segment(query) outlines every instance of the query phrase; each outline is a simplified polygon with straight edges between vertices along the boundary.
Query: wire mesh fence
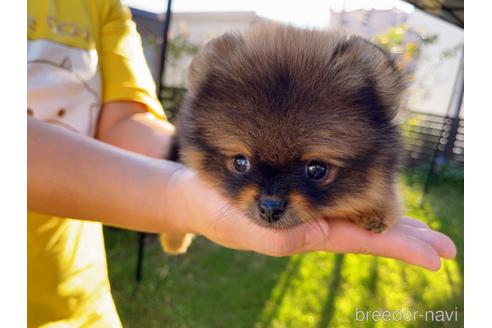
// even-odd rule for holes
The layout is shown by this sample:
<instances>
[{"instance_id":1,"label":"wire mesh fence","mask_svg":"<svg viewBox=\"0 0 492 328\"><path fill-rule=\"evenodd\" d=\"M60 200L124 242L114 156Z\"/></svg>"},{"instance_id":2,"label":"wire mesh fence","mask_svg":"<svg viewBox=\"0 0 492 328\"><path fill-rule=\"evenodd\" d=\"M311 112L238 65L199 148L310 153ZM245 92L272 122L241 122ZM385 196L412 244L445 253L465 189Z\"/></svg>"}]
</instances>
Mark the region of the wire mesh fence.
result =
<instances>
[{"instance_id":1,"label":"wire mesh fence","mask_svg":"<svg viewBox=\"0 0 492 328\"><path fill-rule=\"evenodd\" d=\"M437 165L451 163L459 165L464 165L464 119L460 118L430 114L408 111L406 120L401 125L402 132L405 138L406 164L411 167L435 161Z\"/></svg>"}]
</instances>

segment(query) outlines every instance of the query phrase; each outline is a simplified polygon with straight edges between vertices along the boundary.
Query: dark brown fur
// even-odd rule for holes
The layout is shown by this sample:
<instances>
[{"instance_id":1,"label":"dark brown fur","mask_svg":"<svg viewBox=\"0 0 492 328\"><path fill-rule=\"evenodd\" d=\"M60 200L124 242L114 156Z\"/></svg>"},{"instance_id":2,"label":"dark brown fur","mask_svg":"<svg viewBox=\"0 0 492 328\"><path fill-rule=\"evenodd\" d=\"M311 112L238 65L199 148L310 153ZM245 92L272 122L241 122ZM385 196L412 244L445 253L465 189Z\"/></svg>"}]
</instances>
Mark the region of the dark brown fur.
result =
<instances>
[{"instance_id":1,"label":"dark brown fur","mask_svg":"<svg viewBox=\"0 0 492 328\"><path fill-rule=\"evenodd\" d=\"M405 81L391 59L384 51L362 38L337 31L322 31L306 30L273 23L260 23L240 34L226 34L209 42L194 59L189 72L189 90L180 112L177 127L181 158L183 162L198 172L258 224L281 228L323 217L342 217L374 231L381 231L392 224L399 215L398 197L395 191L395 179L401 146L399 132L393 121L398 109ZM264 196L285 199L288 203L287 209L280 220L271 224L259 219L257 199ZM307 160L318 160L330 165L331 171L324 181L312 182L303 175ZM252 164L250 173L239 176L232 171L232 158L240 154L247 156Z\"/></svg>"}]
</instances>

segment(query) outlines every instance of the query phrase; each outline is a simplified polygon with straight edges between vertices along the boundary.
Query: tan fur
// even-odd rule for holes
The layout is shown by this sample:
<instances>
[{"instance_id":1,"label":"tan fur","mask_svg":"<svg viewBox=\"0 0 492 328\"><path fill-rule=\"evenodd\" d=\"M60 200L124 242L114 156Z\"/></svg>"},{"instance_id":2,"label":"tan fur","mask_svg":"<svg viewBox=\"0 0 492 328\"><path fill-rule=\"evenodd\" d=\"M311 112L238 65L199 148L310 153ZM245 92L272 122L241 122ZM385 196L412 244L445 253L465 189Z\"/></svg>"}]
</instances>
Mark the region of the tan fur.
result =
<instances>
[{"instance_id":1,"label":"tan fur","mask_svg":"<svg viewBox=\"0 0 492 328\"><path fill-rule=\"evenodd\" d=\"M291 206L296 209L296 214L301 221L306 222L315 220L320 218L318 212L314 210L302 195L297 192L290 192L290 198Z\"/></svg>"},{"instance_id":2,"label":"tan fur","mask_svg":"<svg viewBox=\"0 0 492 328\"><path fill-rule=\"evenodd\" d=\"M162 249L167 253L171 255L177 255L185 253L190 245L193 239L194 235L192 234L186 234L182 235L178 234L172 234L162 233L159 237Z\"/></svg>"},{"instance_id":3,"label":"tan fur","mask_svg":"<svg viewBox=\"0 0 492 328\"><path fill-rule=\"evenodd\" d=\"M313 160L324 160L328 163L332 164L339 167L343 167L343 162L339 159L349 156L346 151L338 150L331 148L308 149L310 148L306 149L306 153L302 155L301 159L306 161Z\"/></svg>"},{"instance_id":4,"label":"tan fur","mask_svg":"<svg viewBox=\"0 0 492 328\"><path fill-rule=\"evenodd\" d=\"M235 205L239 208L243 210L247 210L248 206L253 202L258 193L258 192L255 188L251 187L248 187L244 189L234 201Z\"/></svg>"},{"instance_id":5,"label":"tan fur","mask_svg":"<svg viewBox=\"0 0 492 328\"><path fill-rule=\"evenodd\" d=\"M181 157L183 162L190 167L195 168L193 169L199 170L204 158L204 153L191 148L189 149L183 150L181 153Z\"/></svg>"}]
</instances>

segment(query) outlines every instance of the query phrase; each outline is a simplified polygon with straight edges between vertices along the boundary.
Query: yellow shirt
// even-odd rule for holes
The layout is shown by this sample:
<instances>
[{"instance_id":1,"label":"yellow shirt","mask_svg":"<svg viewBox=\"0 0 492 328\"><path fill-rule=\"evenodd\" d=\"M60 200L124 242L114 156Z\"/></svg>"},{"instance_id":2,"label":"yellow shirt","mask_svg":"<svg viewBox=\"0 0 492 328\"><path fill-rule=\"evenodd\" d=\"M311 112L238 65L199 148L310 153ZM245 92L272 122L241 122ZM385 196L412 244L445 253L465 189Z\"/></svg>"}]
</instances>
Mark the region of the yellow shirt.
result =
<instances>
[{"instance_id":1,"label":"yellow shirt","mask_svg":"<svg viewBox=\"0 0 492 328\"><path fill-rule=\"evenodd\" d=\"M141 40L131 19L130 12L116 0L28 0L28 60L27 67L28 95L28 115L83 135L94 136L99 112L102 104L113 101L135 101L145 104L150 111L159 117L166 118L155 95L155 86L143 55ZM50 216L28 212L28 327L117 327L121 326L110 292L101 224Z\"/></svg>"}]
</instances>

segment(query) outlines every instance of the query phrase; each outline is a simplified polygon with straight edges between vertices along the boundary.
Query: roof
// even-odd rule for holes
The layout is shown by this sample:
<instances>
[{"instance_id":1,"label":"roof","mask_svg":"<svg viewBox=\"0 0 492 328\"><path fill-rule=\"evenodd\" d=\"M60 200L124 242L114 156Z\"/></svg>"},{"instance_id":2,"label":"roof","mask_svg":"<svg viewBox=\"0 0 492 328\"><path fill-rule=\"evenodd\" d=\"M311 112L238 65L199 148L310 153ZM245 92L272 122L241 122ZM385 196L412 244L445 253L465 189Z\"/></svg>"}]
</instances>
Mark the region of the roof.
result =
<instances>
[{"instance_id":1,"label":"roof","mask_svg":"<svg viewBox=\"0 0 492 328\"><path fill-rule=\"evenodd\" d=\"M430 14L438 17L462 28L464 28L464 0L405 0L405 1L426 12Z\"/></svg>"}]
</instances>

